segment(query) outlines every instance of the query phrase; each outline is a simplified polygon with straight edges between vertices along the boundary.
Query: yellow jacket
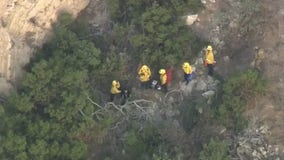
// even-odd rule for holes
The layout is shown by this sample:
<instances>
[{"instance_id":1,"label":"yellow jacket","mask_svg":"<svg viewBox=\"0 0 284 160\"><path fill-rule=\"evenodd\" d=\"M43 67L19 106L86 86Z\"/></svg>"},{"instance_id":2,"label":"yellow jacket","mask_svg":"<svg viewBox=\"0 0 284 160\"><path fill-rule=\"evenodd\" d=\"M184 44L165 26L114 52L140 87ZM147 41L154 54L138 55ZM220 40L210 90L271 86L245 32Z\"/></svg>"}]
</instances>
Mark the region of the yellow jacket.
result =
<instances>
[{"instance_id":1,"label":"yellow jacket","mask_svg":"<svg viewBox=\"0 0 284 160\"><path fill-rule=\"evenodd\" d=\"M112 82L111 91L110 89L111 94L116 94L121 93L120 87L120 83L118 81L114 81Z\"/></svg>"},{"instance_id":2,"label":"yellow jacket","mask_svg":"<svg viewBox=\"0 0 284 160\"><path fill-rule=\"evenodd\" d=\"M143 65L138 72L139 78L141 82L145 82L149 81L151 74L150 68L146 65Z\"/></svg>"},{"instance_id":3,"label":"yellow jacket","mask_svg":"<svg viewBox=\"0 0 284 160\"><path fill-rule=\"evenodd\" d=\"M215 63L214 56L213 52L208 50L206 52L206 60L207 64L214 64Z\"/></svg>"},{"instance_id":4,"label":"yellow jacket","mask_svg":"<svg viewBox=\"0 0 284 160\"><path fill-rule=\"evenodd\" d=\"M161 85L162 85L166 84L167 80L167 75L165 74L161 74L160 77Z\"/></svg>"},{"instance_id":5,"label":"yellow jacket","mask_svg":"<svg viewBox=\"0 0 284 160\"><path fill-rule=\"evenodd\" d=\"M191 74L192 72L192 68L189 63L185 62L187 63L184 63L182 67L185 74Z\"/></svg>"}]
</instances>

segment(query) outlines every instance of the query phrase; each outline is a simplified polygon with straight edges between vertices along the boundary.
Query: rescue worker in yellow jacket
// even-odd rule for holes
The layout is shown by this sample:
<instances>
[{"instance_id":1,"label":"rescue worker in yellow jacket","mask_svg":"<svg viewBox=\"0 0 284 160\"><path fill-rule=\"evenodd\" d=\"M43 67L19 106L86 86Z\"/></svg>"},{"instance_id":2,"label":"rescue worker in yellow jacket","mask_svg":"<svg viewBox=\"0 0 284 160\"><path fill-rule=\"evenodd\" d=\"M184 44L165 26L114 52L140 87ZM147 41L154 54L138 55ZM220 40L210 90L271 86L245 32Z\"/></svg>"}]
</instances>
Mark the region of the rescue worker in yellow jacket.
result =
<instances>
[{"instance_id":1,"label":"rescue worker in yellow jacket","mask_svg":"<svg viewBox=\"0 0 284 160\"><path fill-rule=\"evenodd\" d=\"M139 70L138 72L140 83L141 81L141 87L146 88L148 88L151 75L151 71L149 67L147 65L143 65Z\"/></svg>"},{"instance_id":2,"label":"rescue worker in yellow jacket","mask_svg":"<svg viewBox=\"0 0 284 160\"><path fill-rule=\"evenodd\" d=\"M205 66L207 66L208 70L208 75L213 76L213 69L216 62L214 58L214 56L212 46L208 45L205 55Z\"/></svg>"},{"instance_id":3,"label":"rescue worker in yellow jacket","mask_svg":"<svg viewBox=\"0 0 284 160\"><path fill-rule=\"evenodd\" d=\"M121 92L120 85L119 81L114 80L113 79L111 88L110 93L110 101L112 102L114 99L115 95L122 93Z\"/></svg>"},{"instance_id":4,"label":"rescue worker in yellow jacket","mask_svg":"<svg viewBox=\"0 0 284 160\"><path fill-rule=\"evenodd\" d=\"M186 82L186 86L193 78L194 74L192 70L192 68L189 62L184 62L182 66L182 67L184 74L184 79Z\"/></svg>"},{"instance_id":5,"label":"rescue worker in yellow jacket","mask_svg":"<svg viewBox=\"0 0 284 160\"><path fill-rule=\"evenodd\" d=\"M160 78L160 82L162 91L167 92L167 77L166 70L165 69L161 69L159 70Z\"/></svg>"}]
</instances>

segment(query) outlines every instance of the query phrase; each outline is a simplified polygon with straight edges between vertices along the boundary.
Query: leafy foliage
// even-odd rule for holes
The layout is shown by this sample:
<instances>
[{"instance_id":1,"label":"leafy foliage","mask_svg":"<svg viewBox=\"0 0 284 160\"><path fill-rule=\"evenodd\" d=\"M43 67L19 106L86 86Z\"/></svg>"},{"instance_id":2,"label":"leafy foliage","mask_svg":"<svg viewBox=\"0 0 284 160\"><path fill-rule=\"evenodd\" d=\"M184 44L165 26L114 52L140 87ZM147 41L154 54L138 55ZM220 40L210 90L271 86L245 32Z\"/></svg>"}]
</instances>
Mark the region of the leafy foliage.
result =
<instances>
[{"instance_id":1,"label":"leafy foliage","mask_svg":"<svg viewBox=\"0 0 284 160\"><path fill-rule=\"evenodd\" d=\"M265 85L266 84L264 80L257 71L249 70L246 72L239 73L237 74L232 76L224 83L223 88L222 104L218 107L217 116L220 121L227 127L232 129L235 131L239 131L245 127L247 123L246 119L243 115L245 108L246 103L250 98L258 93L262 93L264 91Z\"/></svg>"},{"instance_id":2,"label":"leafy foliage","mask_svg":"<svg viewBox=\"0 0 284 160\"><path fill-rule=\"evenodd\" d=\"M64 12L58 17L59 22L53 25L55 36L49 43L45 44L43 48L36 56L27 68L27 73L19 90L8 98L7 102L0 106L0 141L1 145L0 152L0 159L35 159L40 160L51 159L58 160L87 159L88 141L93 138L106 136L108 125L115 122L111 119L98 124L91 115L96 109L87 98L88 94L94 99L99 98L93 93L97 90L107 86L112 79L120 78L130 57L136 60L153 64L167 63L174 64L182 58L193 55L202 45L202 41L195 36L183 23L180 17L191 11L196 11L201 5L200 0L186 0L182 1L174 0L161 1L145 0L108 0L111 15L115 21L113 27L114 33L105 35L111 37L102 37L100 44L104 54L89 40L83 40L74 32L69 29L73 20L70 14ZM129 154L125 158L133 159L146 154L153 155L162 142L158 130L154 126L148 125L141 131L134 127L127 135L123 145ZM155 159L168 159L167 155L160 155ZM113 73L111 78L109 73ZM83 30L80 34L84 35Z\"/></svg>"},{"instance_id":3,"label":"leafy foliage","mask_svg":"<svg viewBox=\"0 0 284 160\"><path fill-rule=\"evenodd\" d=\"M200 154L200 155L199 159L202 160L230 160L230 157L228 155L228 146L224 143L220 141L212 139L211 139L209 143L204 145L203 150Z\"/></svg>"},{"instance_id":4,"label":"leafy foliage","mask_svg":"<svg viewBox=\"0 0 284 160\"><path fill-rule=\"evenodd\" d=\"M190 100L188 100L183 103L179 108L181 115L180 120L183 127L187 132L190 132L191 130L197 123L200 119L201 117L200 113L198 111L198 106L199 108L202 104L203 103L199 101L198 102L196 98L195 100L188 101Z\"/></svg>"},{"instance_id":5,"label":"leafy foliage","mask_svg":"<svg viewBox=\"0 0 284 160\"><path fill-rule=\"evenodd\" d=\"M163 153L165 154L159 155L154 154L153 156L153 160L171 160L171 159L167 153Z\"/></svg>"},{"instance_id":6,"label":"leafy foliage","mask_svg":"<svg viewBox=\"0 0 284 160\"><path fill-rule=\"evenodd\" d=\"M147 154L149 155L153 154L161 142L161 138L157 128L154 126L150 124L147 124L139 133L138 128L134 127L128 134L125 141L125 149L127 154L125 158L128 159L137 159L138 157L142 157L143 154Z\"/></svg>"},{"instance_id":7,"label":"leafy foliage","mask_svg":"<svg viewBox=\"0 0 284 160\"><path fill-rule=\"evenodd\" d=\"M143 63L149 63L153 68L157 67L156 65L162 64L171 65L178 63L180 59L192 57L196 53L197 53L204 44L199 38L193 34L190 29L186 27L181 17L191 12L198 10L202 5L199 0L191 0L179 1L175 0L157 1L149 0L145 1L139 0L107 0L108 10L111 14L113 20L116 22L115 26L123 26L128 33L120 36L120 40L124 39L123 42L129 42L127 51L131 53L132 58Z\"/></svg>"},{"instance_id":8,"label":"leafy foliage","mask_svg":"<svg viewBox=\"0 0 284 160\"><path fill-rule=\"evenodd\" d=\"M67 29L68 15L65 15L67 18L64 19L65 23L54 28L56 37L46 46L42 52L38 54L39 58L34 61L24 79L23 84L19 92L12 94L1 108L0 121L1 119L0 134L0 141L1 145L0 154L0 159L35 159L39 160L52 159L75 159L73 160L86 159L87 151L86 139L84 137L96 123L93 118L81 114L81 112L92 113L96 109L88 100L86 96L91 94L90 74L95 72L101 65L100 51L95 47L93 43L85 40L80 40L74 33Z\"/></svg>"}]
</instances>

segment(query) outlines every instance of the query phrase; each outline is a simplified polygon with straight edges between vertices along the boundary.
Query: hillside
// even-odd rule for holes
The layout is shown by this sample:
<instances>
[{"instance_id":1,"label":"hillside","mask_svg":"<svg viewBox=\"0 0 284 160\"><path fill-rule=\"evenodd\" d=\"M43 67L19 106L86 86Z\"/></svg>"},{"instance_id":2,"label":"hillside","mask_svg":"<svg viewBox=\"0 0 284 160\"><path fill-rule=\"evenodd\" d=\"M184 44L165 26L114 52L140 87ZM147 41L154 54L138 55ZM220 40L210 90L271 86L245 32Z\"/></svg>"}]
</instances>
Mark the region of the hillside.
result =
<instances>
[{"instance_id":1,"label":"hillside","mask_svg":"<svg viewBox=\"0 0 284 160\"><path fill-rule=\"evenodd\" d=\"M281 51L284 47L284 1L280 0L269 1L247 0L226 1L218 0L190 0L180 1L174 0L158 1L126 0L103 0L69 1L65 0L11 1L5 0L0 2L1 23L0 46L4 49L0 50L0 91L1 95L0 116L0 144L0 159L101 159L105 160L136 159L147 160L202 159L222 160L233 159L282 159L284 155L284 114L283 103L284 89L282 63L284 56ZM137 71L142 64L150 65L152 73L151 79L159 80L159 68L173 69L171 82L166 93L159 90L142 88L138 79ZM122 88L130 89L132 95L122 106L120 96L116 96L113 102L109 102L109 91L112 80L120 80ZM213 76L207 76L207 69L203 63L205 50L208 45L212 45L216 63ZM183 72L181 66L185 61L189 61L195 72L195 78L186 85L183 81Z\"/></svg>"}]
</instances>

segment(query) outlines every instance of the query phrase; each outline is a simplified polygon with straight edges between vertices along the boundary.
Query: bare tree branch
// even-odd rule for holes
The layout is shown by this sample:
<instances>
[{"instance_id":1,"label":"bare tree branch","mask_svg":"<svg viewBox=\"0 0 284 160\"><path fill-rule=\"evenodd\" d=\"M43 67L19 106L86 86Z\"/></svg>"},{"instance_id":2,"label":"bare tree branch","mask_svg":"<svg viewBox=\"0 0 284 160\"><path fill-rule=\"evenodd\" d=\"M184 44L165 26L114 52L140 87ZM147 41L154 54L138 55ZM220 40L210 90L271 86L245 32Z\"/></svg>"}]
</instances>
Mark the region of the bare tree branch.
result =
<instances>
[{"instance_id":1,"label":"bare tree branch","mask_svg":"<svg viewBox=\"0 0 284 160\"><path fill-rule=\"evenodd\" d=\"M105 105L109 105L112 106L119 111L124 115L125 115L125 114L120 107L113 103L113 102L109 102Z\"/></svg>"},{"instance_id":2,"label":"bare tree branch","mask_svg":"<svg viewBox=\"0 0 284 160\"><path fill-rule=\"evenodd\" d=\"M95 102L87 95L87 99L93 104L102 109L104 108Z\"/></svg>"},{"instance_id":3,"label":"bare tree branch","mask_svg":"<svg viewBox=\"0 0 284 160\"><path fill-rule=\"evenodd\" d=\"M85 118L86 114L80 109L79 110L79 111Z\"/></svg>"}]
</instances>

